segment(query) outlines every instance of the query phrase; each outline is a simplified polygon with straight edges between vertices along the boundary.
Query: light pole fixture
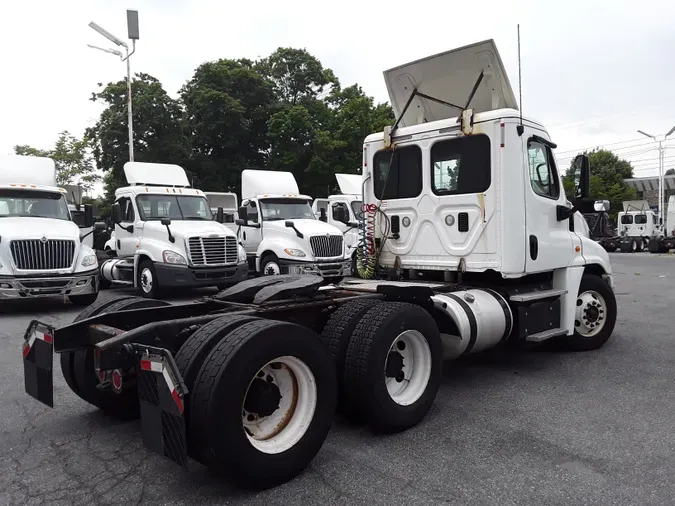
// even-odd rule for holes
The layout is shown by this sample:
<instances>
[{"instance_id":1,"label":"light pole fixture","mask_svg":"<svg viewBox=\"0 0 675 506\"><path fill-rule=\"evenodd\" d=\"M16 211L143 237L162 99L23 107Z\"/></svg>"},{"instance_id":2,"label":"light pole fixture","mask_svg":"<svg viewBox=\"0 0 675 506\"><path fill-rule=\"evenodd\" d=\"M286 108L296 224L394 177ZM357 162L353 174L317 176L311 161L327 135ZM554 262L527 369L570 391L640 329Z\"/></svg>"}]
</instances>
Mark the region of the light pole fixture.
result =
<instances>
[{"instance_id":1,"label":"light pole fixture","mask_svg":"<svg viewBox=\"0 0 675 506\"><path fill-rule=\"evenodd\" d=\"M88 44L88 47L118 56L122 61L126 61L127 69L127 93L128 127L129 161L134 161L133 138L132 99L130 57L135 51L136 41L139 37L138 11L132 10L127 10L127 19L128 37L132 42L131 52L127 43L112 34L94 22L90 22L89 26L101 35L116 45L125 49L126 55L125 57L120 50L112 49L107 49Z\"/></svg>"},{"instance_id":2,"label":"light pole fixture","mask_svg":"<svg viewBox=\"0 0 675 506\"><path fill-rule=\"evenodd\" d=\"M652 139L658 143L659 161L659 189L658 206L659 220L660 224L663 224L664 201L663 189L664 191L664 176L663 165L665 148L662 146L662 142L666 140L669 136L675 132L675 125L664 136L662 140L658 140L656 136L638 129L637 132Z\"/></svg>"}]
</instances>

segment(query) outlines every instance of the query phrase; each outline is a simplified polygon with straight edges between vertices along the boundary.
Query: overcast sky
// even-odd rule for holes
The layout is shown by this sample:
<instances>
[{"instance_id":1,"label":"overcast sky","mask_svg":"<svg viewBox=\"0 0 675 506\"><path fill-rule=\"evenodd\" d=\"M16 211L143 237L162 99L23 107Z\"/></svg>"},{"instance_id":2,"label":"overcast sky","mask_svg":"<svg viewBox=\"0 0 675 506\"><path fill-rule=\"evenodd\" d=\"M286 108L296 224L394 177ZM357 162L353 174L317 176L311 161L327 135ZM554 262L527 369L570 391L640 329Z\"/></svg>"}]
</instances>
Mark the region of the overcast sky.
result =
<instances>
[{"instance_id":1,"label":"overcast sky","mask_svg":"<svg viewBox=\"0 0 675 506\"><path fill-rule=\"evenodd\" d=\"M92 19L117 36L126 39L126 8L139 10L141 40L132 59L132 71L145 72L158 78L173 97L200 63L218 58L265 57L280 46L304 47L334 71L344 86L357 82L379 102L388 99L381 71L419 58L489 38L495 39L516 95L518 91L516 24L521 23L524 114L545 122L557 147L558 162L566 167L577 149L605 145L635 163L636 176L656 175L659 160L654 143L636 133L638 128L657 135L666 133L675 123L675 2L650 0L491 1L471 2L442 1L428 2L359 0L335 2L297 1L131 0L127 3L110 0L26 0L5 3L0 17L1 73L0 153L10 153L14 144L28 144L42 148L51 148L59 131L66 129L79 136L96 121L100 108L88 100L98 83L121 79L127 70L117 57L87 48L87 43L109 47L110 43L87 26ZM675 167L675 133L666 154L666 169Z\"/></svg>"}]
</instances>

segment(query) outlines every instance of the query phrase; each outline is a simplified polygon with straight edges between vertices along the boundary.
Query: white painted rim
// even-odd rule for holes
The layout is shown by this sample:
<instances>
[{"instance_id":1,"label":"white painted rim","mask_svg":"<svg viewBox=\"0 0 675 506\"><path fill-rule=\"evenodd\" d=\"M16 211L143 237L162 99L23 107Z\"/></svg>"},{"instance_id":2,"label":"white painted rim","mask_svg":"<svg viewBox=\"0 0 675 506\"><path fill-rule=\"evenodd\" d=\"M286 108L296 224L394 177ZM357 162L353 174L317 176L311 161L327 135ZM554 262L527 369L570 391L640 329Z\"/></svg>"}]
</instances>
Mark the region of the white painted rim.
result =
<instances>
[{"instance_id":1,"label":"white painted rim","mask_svg":"<svg viewBox=\"0 0 675 506\"><path fill-rule=\"evenodd\" d=\"M608 313L606 301L598 292L590 290L579 295L576 302L575 321L575 329L582 337L593 337L599 333L604 327Z\"/></svg>"},{"instance_id":2,"label":"white painted rim","mask_svg":"<svg viewBox=\"0 0 675 506\"><path fill-rule=\"evenodd\" d=\"M276 262L272 261L267 263L264 267L263 275L279 275L281 274L281 270L279 266Z\"/></svg>"},{"instance_id":3,"label":"white painted rim","mask_svg":"<svg viewBox=\"0 0 675 506\"><path fill-rule=\"evenodd\" d=\"M416 330L405 330L393 342L388 353L388 362L392 353L398 353L403 359L402 376L395 378L386 376L387 363L385 363L385 379L387 390L393 401L400 405L405 406L411 405L420 399L426 390L431 375L432 363L432 357L429 345L423 334Z\"/></svg>"},{"instance_id":4,"label":"white painted rim","mask_svg":"<svg viewBox=\"0 0 675 506\"><path fill-rule=\"evenodd\" d=\"M631 250L632 252L636 252L637 248L637 241L633 240L631 242Z\"/></svg>"},{"instance_id":5,"label":"white painted rim","mask_svg":"<svg viewBox=\"0 0 675 506\"><path fill-rule=\"evenodd\" d=\"M153 286L153 280L152 271L148 268L144 268L141 273L140 280L141 287L144 293L151 293Z\"/></svg>"},{"instance_id":6,"label":"white painted rim","mask_svg":"<svg viewBox=\"0 0 675 506\"><path fill-rule=\"evenodd\" d=\"M254 413L248 413L242 405L242 425L249 441L260 452L268 454L278 454L286 451L293 447L305 434L313 419L318 399L316 381L310 368L300 359L290 356L282 356L268 363L258 371L256 377L252 379L244 399L244 406L251 386L256 379L261 379L275 384L279 389L281 396L278 408L269 416L259 417Z\"/></svg>"}]
</instances>

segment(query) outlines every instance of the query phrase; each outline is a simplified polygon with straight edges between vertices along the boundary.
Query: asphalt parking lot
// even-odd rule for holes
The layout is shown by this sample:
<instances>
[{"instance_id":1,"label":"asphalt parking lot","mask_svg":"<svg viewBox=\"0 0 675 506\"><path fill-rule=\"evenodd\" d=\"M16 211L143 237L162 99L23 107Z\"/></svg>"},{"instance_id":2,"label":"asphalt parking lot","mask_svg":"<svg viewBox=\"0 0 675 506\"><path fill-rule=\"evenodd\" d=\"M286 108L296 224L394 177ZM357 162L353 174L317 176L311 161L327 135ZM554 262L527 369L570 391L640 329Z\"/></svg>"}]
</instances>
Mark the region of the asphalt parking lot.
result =
<instances>
[{"instance_id":1,"label":"asphalt parking lot","mask_svg":"<svg viewBox=\"0 0 675 506\"><path fill-rule=\"evenodd\" d=\"M187 472L142 448L138 422L122 423L109 419L71 393L59 373L55 375L55 409L48 409L24 394L20 347L25 326L35 317L57 325L70 322L80 310L59 301L0 305L0 505L77 504L195 504L412 505L453 504L470 505L672 504L675 493L675 319L675 255L612 254L620 316L612 339L600 351L584 353L534 352L476 357L446 364L444 381L433 409L421 425L397 436L373 436L368 430L337 420L319 455L300 477L276 489L253 495L236 491L216 480L200 465L192 461ZM185 301L208 292L194 292ZM121 291L103 292L106 297Z\"/></svg>"}]
</instances>

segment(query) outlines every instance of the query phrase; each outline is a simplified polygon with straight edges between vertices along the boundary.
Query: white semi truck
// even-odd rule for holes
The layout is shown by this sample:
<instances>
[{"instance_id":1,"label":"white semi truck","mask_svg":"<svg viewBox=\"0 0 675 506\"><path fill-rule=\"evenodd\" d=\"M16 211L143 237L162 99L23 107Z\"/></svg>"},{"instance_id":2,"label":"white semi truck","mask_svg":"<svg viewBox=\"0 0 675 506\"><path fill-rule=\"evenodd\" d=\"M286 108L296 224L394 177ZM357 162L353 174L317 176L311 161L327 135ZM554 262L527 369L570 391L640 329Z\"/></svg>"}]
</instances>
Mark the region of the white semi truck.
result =
<instances>
[{"instance_id":1,"label":"white semi truck","mask_svg":"<svg viewBox=\"0 0 675 506\"><path fill-rule=\"evenodd\" d=\"M336 173L335 175L341 194L331 195L327 198L316 198L311 206L315 215L320 219L336 227L343 233L347 255L350 259L351 276L358 276L357 261L357 249L359 242L359 224L363 199L361 192L362 177L358 174L344 174Z\"/></svg>"},{"instance_id":2,"label":"white semi truck","mask_svg":"<svg viewBox=\"0 0 675 506\"><path fill-rule=\"evenodd\" d=\"M521 116L494 42L486 41L387 71L384 76L398 121L391 127L365 139L363 155L364 206L368 213L367 240L373 243L372 259L400 278L429 276L430 281L388 280L357 280L338 286L325 285L318 276L286 275L254 278L192 304L171 305L145 299L123 298L94 305L72 324L55 329L46 322L33 322L26 332L25 384L28 394L51 406L52 389L41 388L38 377L51 377L51 348L61 354L62 372L76 394L111 415L140 416L143 440L148 448L185 466L190 456L241 487L268 488L293 478L312 461L329 432L336 406L348 417L381 433L410 429L425 417L443 380L443 360L496 347L555 340L568 350L594 350L602 347L614 331L617 309L608 254L596 242L574 231L574 208L591 213L595 204L589 197L589 167L586 155L575 158L575 208L567 204L552 141L543 124ZM292 217L313 215L304 197ZM265 198L257 199L254 217L266 219Z\"/></svg>"},{"instance_id":3,"label":"white semi truck","mask_svg":"<svg viewBox=\"0 0 675 506\"><path fill-rule=\"evenodd\" d=\"M246 278L248 270L244 249L237 241L235 233L222 223L214 221L208 201L202 191L190 187L185 171L178 165L135 162L126 162L124 169L129 187L116 189L113 207L114 237L116 256L101 264L101 282L134 285L144 297L156 298L167 289L215 286L223 288Z\"/></svg>"},{"instance_id":4,"label":"white semi truck","mask_svg":"<svg viewBox=\"0 0 675 506\"><path fill-rule=\"evenodd\" d=\"M650 207L647 201L642 200L640 201L626 201L622 203L623 207L623 211L618 213L617 220L617 233L620 251L633 253L642 251L648 249L650 239L663 237L662 228L659 223L658 216Z\"/></svg>"},{"instance_id":5,"label":"white semi truck","mask_svg":"<svg viewBox=\"0 0 675 506\"><path fill-rule=\"evenodd\" d=\"M65 189L57 187L55 164L51 158L13 155L0 156L0 300L56 296L67 296L74 305L88 305L96 300L98 293L98 265L95 253L87 243L94 229L92 206L83 206L80 227L73 221L67 202Z\"/></svg>"},{"instance_id":6,"label":"white semi truck","mask_svg":"<svg viewBox=\"0 0 675 506\"><path fill-rule=\"evenodd\" d=\"M669 198L668 205L665 211L666 218L662 226L666 228L662 229L663 235L653 237L650 239L648 247L650 253L666 253L675 248L675 195L671 195Z\"/></svg>"},{"instance_id":7,"label":"white semi truck","mask_svg":"<svg viewBox=\"0 0 675 506\"><path fill-rule=\"evenodd\" d=\"M310 205L311 197L300 194L296 180L291 172L255 170L242 170L242 206L239 211L239 237L246 251L251 270L263 275L294 274L314 274L320 276L330 283L338 282L351 272L349 258L346 254L342 232L334 226L317 219Z\"/></svg>"}]
</instances>

